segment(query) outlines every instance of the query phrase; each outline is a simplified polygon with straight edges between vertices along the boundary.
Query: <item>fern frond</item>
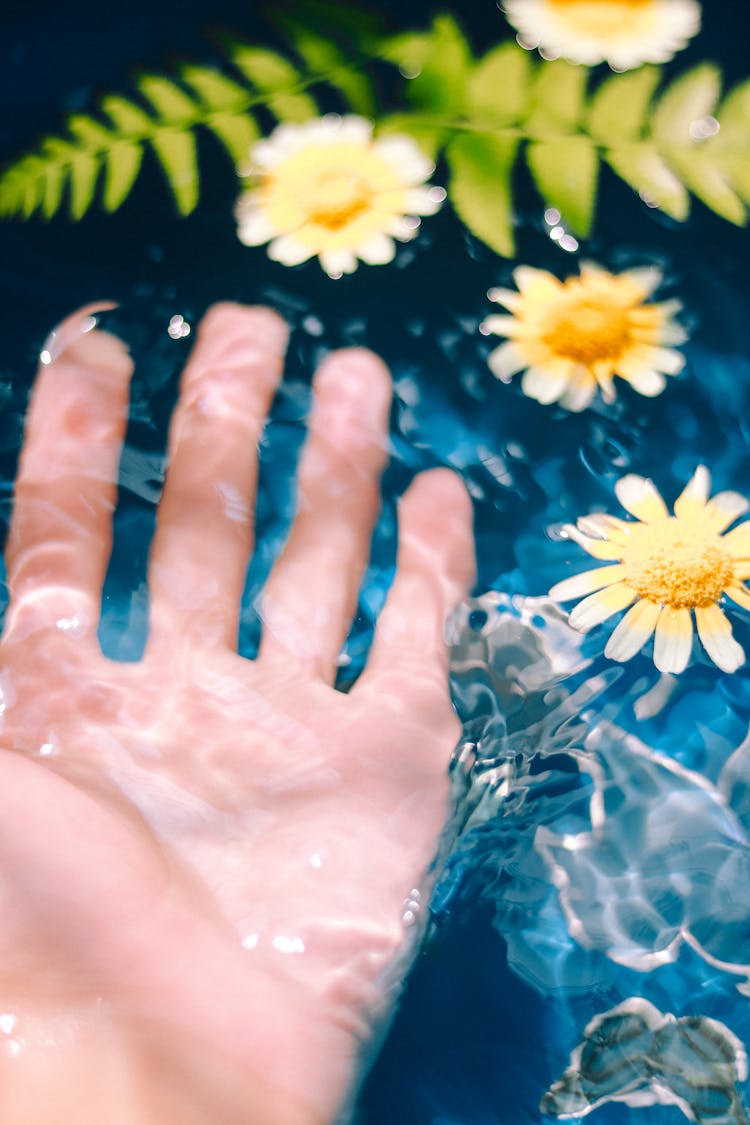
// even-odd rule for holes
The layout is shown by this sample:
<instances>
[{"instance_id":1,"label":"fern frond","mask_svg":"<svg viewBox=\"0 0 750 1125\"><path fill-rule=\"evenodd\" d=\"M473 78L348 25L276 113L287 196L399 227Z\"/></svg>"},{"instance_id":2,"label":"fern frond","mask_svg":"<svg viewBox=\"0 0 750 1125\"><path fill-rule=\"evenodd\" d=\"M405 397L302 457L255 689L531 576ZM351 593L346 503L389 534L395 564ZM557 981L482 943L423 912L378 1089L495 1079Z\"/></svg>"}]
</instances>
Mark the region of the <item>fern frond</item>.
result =
<instances>
[{"instance_id":1,"label":"fern frond","mask_svg":"<svg viewBox=\"0 0 750 1125\"><path fill-rule=\"evenodd\" d=\"M562 62L535 61L517 45L507 42L475 60L457 24L441 16L429 32L396 36L384 44L384 55L406 75L414 74L406 89L415 112L403 115L403 128L417 138L417 124L441 147L445 145L449 173L448 192L463 222L479 238L501 253L513 253L512 231L507 217L513 208L513 162L494 159L490 153L515 142L544 203L556 208L572 232L585 238L592 226L602 163L610 168L648 203L680 221L688 217L692 196L732 223L745 224L750 204L750 81L721 97L722 74L714 64L700 64L660 90L661 69L654 66L612 76L595 85L587 68ZM470 163L469 153L478 152L482 145L456 145L456 137L489 138L500 148L486 151L495 186Z\"/></svg>"},{"instance_id":2,"label":"fern frond","mask_svg":"<svg viewBox=\"0 0 750 1125\"><path fill-rule=\"evenodd\" d=\"M63 136L45 138L35 151L8 165L0 175L0 217L29 217L37 211L48 219L58 212L66 199L71 218L82 219L98 196L105 211L114 211L125 202L138 176L147 148L159 163L180 215L188 215L197 205L200 189L197 136L199 129L215 136L240 172L261 132L253 112L264 107L282 121L301 121L319 113L316 100L307 88L325 79L323 75L300 70L280 53L235 41L228 52L238 77L230 77L208 66L187 63L176 77L142 73L136 80L137 95L107 94L92 113L69 116ZM329 53L321 63L341 68L340 60Z\"/></svg>"}]
</instances>

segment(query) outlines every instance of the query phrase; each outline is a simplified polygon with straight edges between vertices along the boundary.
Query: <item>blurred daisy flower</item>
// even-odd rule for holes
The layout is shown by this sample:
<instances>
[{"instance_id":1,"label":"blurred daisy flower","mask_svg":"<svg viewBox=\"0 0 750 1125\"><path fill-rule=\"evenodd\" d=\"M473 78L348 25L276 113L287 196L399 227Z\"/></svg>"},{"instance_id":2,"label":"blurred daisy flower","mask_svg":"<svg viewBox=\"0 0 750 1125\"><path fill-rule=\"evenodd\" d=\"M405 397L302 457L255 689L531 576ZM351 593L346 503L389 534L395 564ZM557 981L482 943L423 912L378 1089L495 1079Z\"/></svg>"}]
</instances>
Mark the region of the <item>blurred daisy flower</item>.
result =
<instances>
[{"instance_id":1,"label":"blurred daisy flower","mask_svg":"<svg viewBox=\"0 0 750 1125\"><path fill-rule=\"evenodd\" d=\"M591 514L564 531L596 559L617 561L561 581L550 590L551 599L561 602L583 598L570 614L570 624L584 633L629 606L603 650L606 656L619 662L631 659L654 636L654 663L660 672L677 674L684 670L691 656L694 618L700 640L709 657L722 671L733 672L745 661L744 651L732 636L732 627L718 604L723 594L750 611L750 592L743 582L750 577L750 520L727 532L727 528L750 509L747 499L735 492L720 492L709 499L710 474L700 465L675 503L673 517L652 482L637 475L626 475L614 485L618 501L638 522L622 520L607 514Z\"/></svg>"},{"instance_id":2,"label":"blurred daisy flower","mask_svg":"<svg viewBox=\"0 0 750 1125\"><path fill-rule=\"evenodd\" d=\"M299 124L284 123L252 148L246 173L250 185L235 205L239 239L248 246L269 243L268 253L272 259L292 267L317 255L323 269L333 278L355 271L359 259L369 264L388 264L395 255L394 238L406 242L416 235L420 216L436 213L445 197L444 191L425 182L435 167L410 137L393 135L373 140L371 122L361 117L329 115Z\"/></svg>"},{"instance_id":3,"label":"blurred daisy flower","mask_svg":"<svg viewBox=\"0 0 750 1125\"><path fill-rule=\"evenodd\" d=\"M538 47L549 57L561 56L572 62L591 66L605 62L618 71L631 69L647 62L664 63L684 47L700 28L702 10L696 0L504 0L503 7L508 20L519 33L525 47Z\"/></svg>"},{"instance_id":4,"label":"blurred daisy flower","mask_svg":"<svg viewBox=\"0 0 750 1125\"><path fill-rule=\"evenodd\" d=\"M544 404L558 402L570 411L581 411L591 402L598 388L607 403L615 400L614 376L622 378L642 395L656 396L665 388L665 375L676 375L684 365L684 356L670 346L683 343L688 334L672 317L682 308L679 300L647 304L647 299L662 281L658 268L633 269L614 275L590 263L581 265L580 276L572 276L561 282L550 272L521 266L512 274L519 290L491 289L489 297L512 314L487 316L479 331L509 338L489 355L488 363L495 377L507 382L517 372L524 370L521 386L525 394Z\"/></svg>"}]
</instances>

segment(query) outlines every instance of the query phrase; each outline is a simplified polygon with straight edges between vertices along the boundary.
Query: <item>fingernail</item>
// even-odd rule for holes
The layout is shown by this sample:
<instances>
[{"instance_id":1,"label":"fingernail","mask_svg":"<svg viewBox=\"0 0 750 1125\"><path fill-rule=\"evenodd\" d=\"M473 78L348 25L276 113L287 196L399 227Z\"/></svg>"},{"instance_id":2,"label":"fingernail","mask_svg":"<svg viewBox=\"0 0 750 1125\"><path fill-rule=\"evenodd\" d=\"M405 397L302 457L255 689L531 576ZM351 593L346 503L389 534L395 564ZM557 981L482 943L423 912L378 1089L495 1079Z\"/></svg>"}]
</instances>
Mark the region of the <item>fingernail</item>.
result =
<instances>
[{"instance_id":1,"label":"fingernail","mask_svg":"<svg viewBox=\"0 0 750 1125\"><path fill-rule=\"evenodd\" d=\"M327 396L336 396L339 401L349 403L356 407L366 404L376 409L390 402L392 391L391 381L386 367L378 357L363 349L348 349L331 353L324 361L316 374L315 388Z\"/></svg>"},{"instance_id":2,"label":"fingernail","mask_svg":"<svg viewBox=\"0 0 750 1125\"><path fill-rule=\"evenodd\" d=\"M103 301L92 303L83 307L63 320L47 337L39 354L39 361L41 365L48 366L57 360L67 349L93 330L97 325L99 318L99 314L117 307L114 302Z\"/></svg>"}]
</instances>

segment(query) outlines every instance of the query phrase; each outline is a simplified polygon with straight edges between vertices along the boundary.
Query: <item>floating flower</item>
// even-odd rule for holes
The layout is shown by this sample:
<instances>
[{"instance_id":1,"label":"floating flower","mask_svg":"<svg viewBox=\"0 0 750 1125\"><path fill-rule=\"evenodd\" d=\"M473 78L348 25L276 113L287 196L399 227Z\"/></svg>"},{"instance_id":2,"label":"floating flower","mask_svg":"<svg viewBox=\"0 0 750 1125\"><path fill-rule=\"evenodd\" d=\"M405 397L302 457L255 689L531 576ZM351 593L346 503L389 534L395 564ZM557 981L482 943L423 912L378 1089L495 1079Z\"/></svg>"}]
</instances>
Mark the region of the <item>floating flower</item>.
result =
<instances>
[{"instance_id":1,"label":"floating flower","mask_svg":"<svg viewBox=\"0 0 750 1125\"><path fill-rule=\"evenodd\" d=\"M702 11L696 0L504 0L503 6L509 21L519 32L525 45L538 47L549 56L562 56L572 62L591 66L605 61L615 70L627 70L648 62L665 63L699 31Z\"/></svg>"},{"instance_id":2,"label":"floating flower","mask_svg":"<svg viewBox=\"0 0 750 1125\"><path fill-rule=\"evenodd\" d=\"M324 270L332 277L355 271L359 259L372 265L390 262L395 254L394 238L407 242L417 234L420 215L434 214L445 197L445 192L424 182L435 168L411 138L404 136L372 137L372 124L362 117L329 115L299 124L283 124L252 148L248 172L252 184L237 202L238 238L248 246L269 243L269 257L291 267L317 255Z\"/></svg>"},{"instance_id":3,"label":"floating flower","mask_svg":"<svg viewBox=\"0 0 750 1125\"><path fill-rule=\"evenodd\" d=\"M618 375L644 396L655 396L665 388L665 374L674 375L682 369L685 357L668 345L684 343L687 333L672 317L682 307L679 301L646 304L646 299L662 281L658 268L633 269L614 275L590 263L582 265L580 274L561 282L549 272L524 266L515 269L513 276L519 291L492 289L489 297L513 314L487 316L480 330L509 338L489 355L488 363L495 376L504 381L523 369L522 391L543 404L558 402L569 410L580 411L590 403L598 387L605 401L615 400L613 378Z\"/></svg>"},{"instance_id":4,"label":"floating flower","mask_svg":"<svg viewBox=\"0 0 750 1125\"><path fill-rule=\"evenodd\" d=\"M584 597L570 614L570 624L584 633L630 605L606 644L605 655L617 661L629 661L655 634L654 663L661 672L680 673L685 669L691 654L694 618L702 645L717 667L732 673L744 662L744 651L733 637L731 627L718 603L723 594L750 611L750 593L743 582L750 577L750 520L725 533L727 528L750 508L748 501L736 492L721 492L709 499L710 474L700 465L675 503L673 517L652 482L637 475L626 475L614 487L619 502L638 522L625 521L606 514L593 514L578 520L577 527L568 526L565 532L594 557L601 560L618 560L614 564L581 573L555 585L548 596L561 602Z\"/></svg>"}]
</instances>

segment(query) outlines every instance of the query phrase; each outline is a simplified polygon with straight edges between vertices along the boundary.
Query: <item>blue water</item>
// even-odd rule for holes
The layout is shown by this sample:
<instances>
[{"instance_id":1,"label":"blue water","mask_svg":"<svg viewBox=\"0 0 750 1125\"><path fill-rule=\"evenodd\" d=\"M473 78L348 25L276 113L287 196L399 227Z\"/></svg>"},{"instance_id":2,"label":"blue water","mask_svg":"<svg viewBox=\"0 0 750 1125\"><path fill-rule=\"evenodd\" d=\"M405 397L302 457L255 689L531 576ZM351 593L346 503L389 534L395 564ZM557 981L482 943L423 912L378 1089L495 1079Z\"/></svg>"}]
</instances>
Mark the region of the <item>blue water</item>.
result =
<instances>
[{"instance_id":1,"label":"blue water","mask_svg":"<svg viewBox=\"0 0 750 1125\"><path fill-rule=\"evenodd\" d=\"M101 641L113 657L136 659L144 637L146 555L162 474L167 421L191 338L172 340L165 329L175 313L192 323L218 298L274 305L293 325L286 380L263 445L257 544L244 598L239 649L252 656L259 636L254 598L289 525L293 502L291 480L316 359L332 346L363 343L381 353L393 370L392 463L384 482L384 507L342 677L343 687L360 666L394 564L394 501L416 470L442 463L461 471L475 500L479 594L495 590L454 623L454 696L466 724L468 775L455 767L463 817L433 901L434 925L410 980L397 1020L359 1100L360 1125L521 1125L544 1120L539 1100L564 1071L588 1021L636 995L665 1013L713 1017L750 1045L750 1010L739 973L719 969L684 942L661 968L646 963L682 924L717 961L747 961L750 942L749 809L743 752L750 713L750 671L726 676L700 657L665 693L648 653L621 667L602 658L605 629L580 639L542 599L571 564L584 570L582 552L559 539L560 525L596 507L617 512L613 483L629 470L651 476L671 504L698 462L711 466L715 491L729 487L750 496L750 278L750 237L696 205L692 222L679 226L649 210L612 176L604 180L594 236L580 253L614 269L655 262L665 270L665 296L679 295L691 330L686 372L653 401L621 388L617 403L576 415L540 406L492 378L485 363L491 344L477 332L491 286L509 284L512 266L468 238L446 208L390 268L365 268L337 283L324 278L315 263L290 271L239 245L229 204L235 193L232 171L219 164L205 179L205 200L193 217L176 221L156 169L148 169L127 206L110 218L94 212L79 226L62 219L0 226L0 504L6 522L25 402L42 339L63 314L88 300L109 296L122 304L107 320L132 345L136 374ZM40 133L58 129L62 110L87 107L97 89L127 89L132 66L163 69L173 55L213 60L205 15L197 2L151 6L140 0L92 18L82 10L35 4L33 17L14 14L0 48L1 154L11 156ZM704 32L672 69L709 57L721 60L729 83L742 78L749 17L725 26L726 5L706 5ZM576 260L548 240L537 198L521 186L517 260L567 273ZM675 1107L609 1105L593 1111L601 1125L672 1125L685 1119ZM496 41L503 25L491 0L471 0L460 11L478 50ZM248 4L213 0L210 22L265 37L268 33ZM604 797L612 835L563 857L557 842L566 832L586 843L594 795ZM552 869L585 890L572 910L588 938L586 947L572 939ZM616 930L592 909L607 898L621 902ZM739 610L732 617L736 638L750 651L749 618ZM719 807L695 781L700 774L722 789L727 801ZM661 810L668 840L643 821L650 806ZM413 27L437 9L414 0L407 16ZM744 1118L723 1115L718 1101L701 1118L719 1125Z\"/></svg>"}]
</instances>

